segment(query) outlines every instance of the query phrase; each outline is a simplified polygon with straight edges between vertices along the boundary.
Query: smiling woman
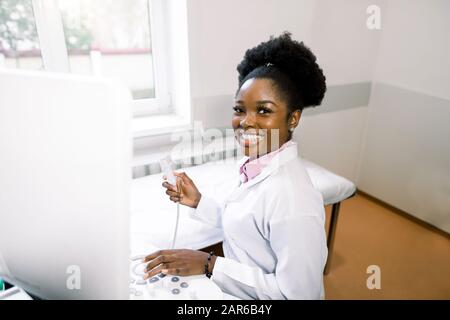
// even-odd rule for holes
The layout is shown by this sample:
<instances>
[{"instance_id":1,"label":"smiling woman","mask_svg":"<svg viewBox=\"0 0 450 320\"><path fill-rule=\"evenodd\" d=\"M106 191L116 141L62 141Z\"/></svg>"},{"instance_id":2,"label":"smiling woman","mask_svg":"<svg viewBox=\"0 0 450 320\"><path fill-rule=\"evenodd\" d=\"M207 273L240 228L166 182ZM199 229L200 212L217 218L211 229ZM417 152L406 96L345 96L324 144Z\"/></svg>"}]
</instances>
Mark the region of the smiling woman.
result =
<instances>
[{"instance_id":1,"label":"smiling woman","mask_svg":"<svg viewBox=\"0 0 450 320\"><path fill-rule=\"evenodd\" d=\"M237 95L232 124L235 131L236 138L242 147L245 155L253 159L270 152L277 150L282 145L289 140L293 129L297 126L300 118L300 110L296 110L289 114L287 105L284 101L279 99L272 80L264 78L260 79L250 78L241 87Z\"/></svg>"},{"instance_id":2,"label":"smiling woman","mask_svg":"<svg viewBox=\"0 0 450 320\"><path fill-rule=\"evenodd\" d=\"M303 109L309 107L320 105L326 90L325 76L316 62L316 58L304 44L292 40L289 32L284 34L247 51L243 60L237 67L239 74L239 85L236 97L235 113L232 121L233 127L238 135L238 141L243 145L245 154L251 158L256 158L266 153L277 149L292 137L292 133L297 126Z\"/></svg>"},{"instance_id":3,"label":"smiling woman","mask_svg":"<svg viewBox=\"0 0 450 320\"><path fill-rule=\"evenodd\" d=\"M288 32L247 51L243 60L238 66L239 84L232 119L235 135L245 154L240 163L240 171L236 173L236 182L222 203L201 194L191 179L184 173L174 173L178 178L176 187L166 182L162 183L170 200L191 207L191 217L223 229L223 257L192 250L166 250L147 255L147 278L159 273L186 275L203 274L209 277L226 293L245 299L324 299L323 274L327 253L324 224L325 218L322 195L313 187L302 160L298 157L297 144L291 140L293 131L300 121L301 112L304 108L321 104L326 88L325 78L311 51L302 43L292 40Z\"/></svg>"}]
</instances>

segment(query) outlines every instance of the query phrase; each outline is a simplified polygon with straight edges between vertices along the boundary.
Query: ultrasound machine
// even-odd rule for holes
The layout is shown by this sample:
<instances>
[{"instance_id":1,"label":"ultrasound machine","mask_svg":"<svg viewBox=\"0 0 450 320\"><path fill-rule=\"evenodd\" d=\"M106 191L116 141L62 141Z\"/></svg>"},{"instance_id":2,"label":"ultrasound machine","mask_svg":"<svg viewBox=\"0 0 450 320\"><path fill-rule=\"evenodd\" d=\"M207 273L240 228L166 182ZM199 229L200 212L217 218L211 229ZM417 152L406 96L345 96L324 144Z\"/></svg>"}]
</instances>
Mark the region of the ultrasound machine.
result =
<instances>
[{"instance_id":1,"label":"ultrasound machine","mask_svg":"<svg viewBox=\"0 0 450 320\"><path fill-rule=\"evenodd\" d=\"M40 299L222 299L222 291L204 275L184 277L158 275L147 280L143 279L144 264L141 258L159 249L147 241L130 236L130 196L132 148L131 127L131 95L127 88L115 80L65 74L16 70L0 70L0 227L0 278L13 285L16 292ZM0 298L15 298L11 291L0 293Z\"/></svg>"}]
</instances>

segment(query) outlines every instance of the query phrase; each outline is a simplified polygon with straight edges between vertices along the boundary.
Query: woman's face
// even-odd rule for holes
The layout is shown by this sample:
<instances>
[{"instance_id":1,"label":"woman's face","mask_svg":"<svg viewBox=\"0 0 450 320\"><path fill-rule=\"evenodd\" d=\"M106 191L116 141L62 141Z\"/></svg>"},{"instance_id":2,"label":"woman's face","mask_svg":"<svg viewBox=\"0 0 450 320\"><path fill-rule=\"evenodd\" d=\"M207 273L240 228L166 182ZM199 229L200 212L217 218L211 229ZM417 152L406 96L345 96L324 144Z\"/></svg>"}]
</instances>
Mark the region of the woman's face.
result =
<instances>
[{"instance_id":1,"label":"woman's face","mask_svg":"<svg viewBox=\"0 0 450 320\"><path fill-rule=\"evenodd\" d=\"M280 99L272 80L252 78L247 80L241 87L236 96L232 124L235 134L237 140L243 149L245 155L251 158L256 158L277 149L289 139L289 128L295 128L300 118L300 110L295 111L288 119L288 108L286 102Z\"/></svg>"}]
</instances>

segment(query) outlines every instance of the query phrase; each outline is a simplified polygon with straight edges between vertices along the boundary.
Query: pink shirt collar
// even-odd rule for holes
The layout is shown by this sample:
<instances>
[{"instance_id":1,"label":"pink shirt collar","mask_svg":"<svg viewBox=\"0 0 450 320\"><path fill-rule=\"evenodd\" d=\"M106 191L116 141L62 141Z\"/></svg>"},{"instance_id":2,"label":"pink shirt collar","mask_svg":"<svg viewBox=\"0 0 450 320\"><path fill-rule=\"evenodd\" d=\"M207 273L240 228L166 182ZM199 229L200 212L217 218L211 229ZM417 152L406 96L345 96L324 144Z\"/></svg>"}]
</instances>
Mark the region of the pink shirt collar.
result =
<instances>
[{"instance_id":1,"label":"pink shirt collar","mask_svg":"<svg viewBox=\"0 0 450 320\"><path fill-rule=\"evenodd\" d=\"M252 160L251 161L249 157L240 167L240 178L242 183L245 183L251 180L255 177L260 174L263 169L268 165L274 156L278 153L291 145L296 144L291 139L285 143L278 149L266 154L261 157Z\"/></svg>"}]
</instances>

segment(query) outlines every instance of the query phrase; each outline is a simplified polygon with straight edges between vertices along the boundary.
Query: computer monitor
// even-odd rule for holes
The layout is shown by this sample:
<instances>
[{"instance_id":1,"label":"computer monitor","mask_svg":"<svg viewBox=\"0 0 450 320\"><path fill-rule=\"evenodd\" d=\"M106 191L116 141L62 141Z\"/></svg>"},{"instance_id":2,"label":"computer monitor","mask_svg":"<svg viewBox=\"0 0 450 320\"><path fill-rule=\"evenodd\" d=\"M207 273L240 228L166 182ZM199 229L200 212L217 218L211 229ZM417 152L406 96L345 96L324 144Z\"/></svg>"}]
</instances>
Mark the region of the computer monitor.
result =
<instances>
[{"instance_id":1,"label":"computer monitor","mask_svg":"<svg viewBox=\"0 0 450 320\"><path fill-rule=\"evenodd\" d=\"M131 95L125 87L111 80L65 74L8 70L0 70L0 277L37 297L47 299L128 299L129 281L129 189L131 181L131 136L130 132L131 104Z\"/></svg>"}]
</instances>

